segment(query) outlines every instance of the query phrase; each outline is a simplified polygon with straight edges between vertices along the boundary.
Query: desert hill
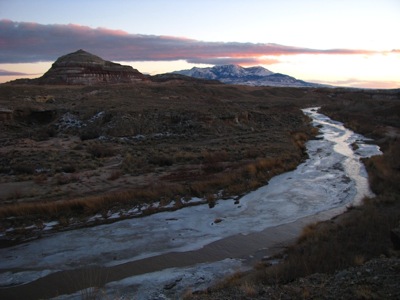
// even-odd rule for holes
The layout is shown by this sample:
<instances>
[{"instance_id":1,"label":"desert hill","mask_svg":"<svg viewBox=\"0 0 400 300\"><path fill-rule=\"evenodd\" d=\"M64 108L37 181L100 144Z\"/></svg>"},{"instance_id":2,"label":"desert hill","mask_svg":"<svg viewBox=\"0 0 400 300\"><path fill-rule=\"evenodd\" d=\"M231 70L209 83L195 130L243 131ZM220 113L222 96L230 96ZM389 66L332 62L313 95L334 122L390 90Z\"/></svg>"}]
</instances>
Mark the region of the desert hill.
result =
<instances>
[{"instance_id":1,"label":"desert hill","mask_svg":"<svg viewBox=\"0 0 400 300\"><path fill-rule=\"evenodd\" d=\"M105 60L81 49L75 52L62 56L55 61L50 69L40 78L30 80L28 79L17 80L13 83L18 83L58 85L87 85L110 84L133 83L145 80L147 80L146 76L130 66L127 66Z\"/></svg>"}]
</instances>

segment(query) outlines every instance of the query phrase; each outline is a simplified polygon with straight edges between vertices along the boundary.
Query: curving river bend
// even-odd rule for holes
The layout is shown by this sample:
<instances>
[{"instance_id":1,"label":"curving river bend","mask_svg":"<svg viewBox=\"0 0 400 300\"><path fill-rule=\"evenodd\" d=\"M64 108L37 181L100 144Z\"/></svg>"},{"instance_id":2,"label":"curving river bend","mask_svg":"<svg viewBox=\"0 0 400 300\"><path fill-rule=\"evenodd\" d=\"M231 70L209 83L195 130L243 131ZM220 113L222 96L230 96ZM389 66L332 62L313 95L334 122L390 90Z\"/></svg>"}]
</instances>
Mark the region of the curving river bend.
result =
<instances>
[{"instance_id":1,"label":"curving river bend","mask_svg":"<svg viewBox=\"0 0 400 300\"><path fill-rule=\"evenodd\" d=\"M342 123L334 121L317 112L317 108L309 108L302 111L313 119L314 126L320 127L321 138L307 142L309 158L295 170L272 178L269 184L242 197L238 203L233 200L218 201L216 206L211 209L205 205L185 208L174 212L165 212L141 218L126 220L111 224L61 233L42 239L0 250L0 298L5 299L39 298L80 299L83 293L78 291L93 285L105 285L102 292L111 295L123 295L128 298L147 299L174 299L188 288L203 289L216 279L240 269L248 268L253 260L274 253L297 236L303 226L312 221L326 219L340 213L350 204L358 204L364 196L373 196L369 188L366 171L359 158L381 154L377 146L365 143L366 139L344 127ZM355 142L358 146L356 151L352 146Z\"/></svg>"}]
</instances>

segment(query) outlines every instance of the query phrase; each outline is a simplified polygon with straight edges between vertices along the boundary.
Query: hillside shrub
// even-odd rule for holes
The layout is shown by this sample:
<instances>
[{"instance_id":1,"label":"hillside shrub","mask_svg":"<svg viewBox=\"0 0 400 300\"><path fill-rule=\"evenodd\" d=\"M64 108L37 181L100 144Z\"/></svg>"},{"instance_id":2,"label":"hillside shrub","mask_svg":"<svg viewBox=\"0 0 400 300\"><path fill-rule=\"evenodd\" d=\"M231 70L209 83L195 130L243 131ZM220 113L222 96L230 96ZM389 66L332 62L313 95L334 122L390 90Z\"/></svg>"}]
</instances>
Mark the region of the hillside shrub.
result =
<instances>
[{"instance_id":1,"label":"hillside shrub","mask_svg":"<svg viewBox=\"0 0 400 300\"><path fill-rule=\"evenodd\" d=\"M114 156L115 154L115 150L113 147L106 144L100 143L93 143L87 146L87 151L92 157L99 158Z\"/></svg>"}]
</instances>

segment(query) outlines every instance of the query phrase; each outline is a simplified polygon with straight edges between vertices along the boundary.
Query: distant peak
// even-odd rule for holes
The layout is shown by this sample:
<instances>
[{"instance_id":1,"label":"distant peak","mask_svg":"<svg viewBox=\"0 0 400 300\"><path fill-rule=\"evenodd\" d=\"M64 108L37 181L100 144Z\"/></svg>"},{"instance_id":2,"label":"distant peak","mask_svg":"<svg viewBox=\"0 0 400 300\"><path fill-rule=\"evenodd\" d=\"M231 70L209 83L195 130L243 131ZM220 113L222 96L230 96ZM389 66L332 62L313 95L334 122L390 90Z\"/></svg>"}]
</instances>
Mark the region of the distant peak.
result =
<instances>
[{"instance_id":1,"label":"distant peak","mask_svg":"<svg viewBox=\"0 0 400 300\"><path fill-rule=\"evenodd\" d=\"M233 64L229 64L227 65L217 65L213 68L217 68L232 69L242 69L244 68L239 65Z\"/></svg>"},{"instance_id":2,"label":"distant peak","mask_svg":"<svg viewBox=\"0 0 400 300\"><path fill-rule=\"evenodd\" d=\"M86 51L82 49L78 49L80 50L63 55L64 57L67 56L85 55L91 56L95 56L95 55Z\"/></svg>"},{"instance_id":3,"label":"distant peak","mask_svg":"<svg viewBox=\"0 0 400 300\"><path fill-rule=\"evenodd\" d=\"M97 56L93 54L82 49L80 49L76 51L65 55L63 56L79 55L84 55L93 56Z\"/></svg>"},{"instance_id":4,"label":"distant peak","mask_svg":"<svg viewBox=\"0 0 400 300\"><path fill-rule=\"evenodd\" d=\"M70 54L87 54L94 55L82 49L80 49Z\"/></svg>"},{"instance_id":5,"label":"distant peak","mask_svg":"<svg viewBox=\"0 0 400 300\"><path fill-rule=\"evenodd\" d=\"M60 57L56 60L55 64L58 65L63 64L61 65L69 64L74 63L72 64L79 63L91 63L104 64L105 62L103 59L93 54L88 52L81 49L77 50L77 51L64 55Z\"/></svg>"},{"instance_id":6,"label":"distant peak","mask_svg":"<svg viewBox=\"0 0 400 300\"><path fill-rule=\"evenodd\" d=\"M242 67L236 64L224 64L222 65L216 65L216 67Z\"/></svg>"}]
</instances>

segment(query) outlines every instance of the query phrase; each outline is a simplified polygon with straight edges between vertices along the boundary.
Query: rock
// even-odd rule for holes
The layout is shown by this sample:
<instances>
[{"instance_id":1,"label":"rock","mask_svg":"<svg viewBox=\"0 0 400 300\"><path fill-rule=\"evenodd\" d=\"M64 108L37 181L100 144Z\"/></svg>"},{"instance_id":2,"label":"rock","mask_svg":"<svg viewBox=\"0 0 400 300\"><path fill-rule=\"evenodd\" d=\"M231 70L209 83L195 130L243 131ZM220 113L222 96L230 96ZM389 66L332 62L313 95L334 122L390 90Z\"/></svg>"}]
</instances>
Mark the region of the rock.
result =
<instances>
[{"instance_id":1,"label":"rock","mask_svg":"<svg viewBox=\"0 0 400 300\"><path fill-rule=\"evenodd\" d=\"M69 85L88 85L109 84L132 83L140 81L148 80L143 74L130 66L126 66L108 61L106 61L99 57L83 50L78 50L78 51L62 56L55 61L50 69L41 77L36 79L28 80L30 84ZM16 84L20 83L25 84L28 82L19 80L12 83Z\"/></svg>"},{"instance_id":2,"label":"rock","mask_svg":"<svg viewBox=\"0 0 400 300\"><path fill-rule=\"evenodd\" d=\"M13 111L8 109L4 109L0 108L0 122L7 122L13 120Z\"/></svg>"},{"instance_id":3,"label":"rock","mask_svg":"<svg viewBox=\"0 0 400 300\"><path fill-rule=\"evenodd\" d=\"M394 248L396 250L400 250L400 227L399 227L392 229L390 233L390 237Z\"/></svg>"},{"instance_id":4,"label":"rock","mask_svg":"<svg viewBox=\"0 0 400 300\"><path fill-rule=\"evenodd\" d=\"M399 258L394 257L390 258L376 258L369 261L365 264L361 266L352 267L339 271L334 275L317 273L296 280L286 284L281 284L267 285L262 283L252 286L258 293L249 298L248 289L232 286L228 286L221 289L210 289L202 293L201 292L193 293L190 299L197 300L242 299L329 299L400 299L400 282L398 278L400 262ZM365 272L368 268L369 272Z\"/></svg>"},{"instance_id":5,"label":"rock","mask_svg":"<svg viewBox=\"0 0 400 300\"><path fill-rule=\"evenodd\" d=\"M164 288L164 290L169 290L175 287L182 279L183 278L179 278L174 281L165 285Z\"/></svg>"}]
</instances>

